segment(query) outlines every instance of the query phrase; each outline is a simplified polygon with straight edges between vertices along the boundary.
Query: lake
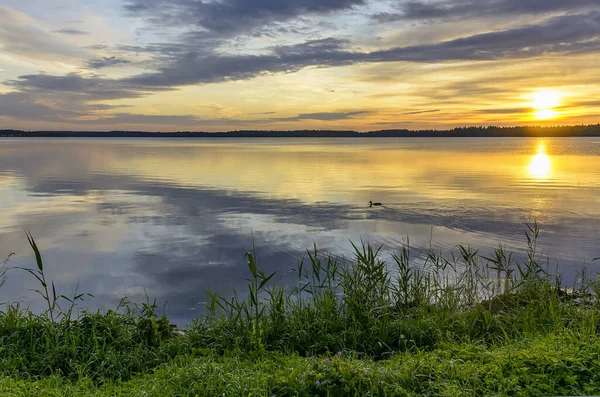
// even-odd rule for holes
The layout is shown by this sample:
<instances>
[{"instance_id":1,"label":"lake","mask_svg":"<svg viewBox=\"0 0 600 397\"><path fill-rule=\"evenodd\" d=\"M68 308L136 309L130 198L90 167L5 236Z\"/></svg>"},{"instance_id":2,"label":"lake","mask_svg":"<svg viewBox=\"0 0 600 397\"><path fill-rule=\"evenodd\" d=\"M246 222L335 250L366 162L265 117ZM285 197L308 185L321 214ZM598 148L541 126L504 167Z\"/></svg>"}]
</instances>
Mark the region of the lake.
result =
<instances>
[{"instance_id":1,"label":"lake","mask_svg":"<svg viewBox=\"0 0 600 397\"><path fill-rule=\"evenodd\" d=\"M0 261L14 251L10 266L36 266L24 232L30 230L42 250L48 273L62 293L72 294L75 286L94 295L84 303L91 308L113 308L124 295L140 303L146 293L165 306L172 321L180 325L202 313L206 288L230 291L232 285L243 291L248 273L243 254L255 247L262 267L267 270L280 269L279 283L288 283L290 271L315 242L321 250L351 258L351 241L382 244L385 257L409 238L417 266L430 246L449 252L459 244L469 244L486 254L502 243L509 250L522 255L526 244L524 223L536 220L541 225L540 244L544 261L564 274L565 282L572 282L585 264L594 275L600 264L590 260L600 255L600 138L530 139L482 138L470 139L184 139L0 139ZM0 302L22 301L36 311L42 308L40 300L28 289L37 287L33 278L21 271L11 270L6 283L0 290ZM367 207L370 200L383 203L383 207Z\"/></svg>"}]
</instances>

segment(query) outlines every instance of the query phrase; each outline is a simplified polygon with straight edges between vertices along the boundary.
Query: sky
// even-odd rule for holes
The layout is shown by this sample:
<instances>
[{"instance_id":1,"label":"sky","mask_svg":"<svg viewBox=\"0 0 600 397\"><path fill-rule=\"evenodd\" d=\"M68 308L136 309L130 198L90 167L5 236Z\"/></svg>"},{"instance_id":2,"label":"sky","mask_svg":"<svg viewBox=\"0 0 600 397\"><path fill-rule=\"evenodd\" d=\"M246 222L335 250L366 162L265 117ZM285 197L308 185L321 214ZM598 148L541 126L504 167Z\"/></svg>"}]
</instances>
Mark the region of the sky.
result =
<instances>
[{"instance_id":1,"label":"sky","mask_svg":"<svg viewBox=\"0 0 600 397\"><path fill-rule=\"evenodd\" d=\"M248 129L349 129L362 131L388 129L442 129L468 125L555 125L599 123L600 103L600 3L596 0L101 0L0 0L0 129L62 130L222 131Z\"/></svg>"}]
</instances>

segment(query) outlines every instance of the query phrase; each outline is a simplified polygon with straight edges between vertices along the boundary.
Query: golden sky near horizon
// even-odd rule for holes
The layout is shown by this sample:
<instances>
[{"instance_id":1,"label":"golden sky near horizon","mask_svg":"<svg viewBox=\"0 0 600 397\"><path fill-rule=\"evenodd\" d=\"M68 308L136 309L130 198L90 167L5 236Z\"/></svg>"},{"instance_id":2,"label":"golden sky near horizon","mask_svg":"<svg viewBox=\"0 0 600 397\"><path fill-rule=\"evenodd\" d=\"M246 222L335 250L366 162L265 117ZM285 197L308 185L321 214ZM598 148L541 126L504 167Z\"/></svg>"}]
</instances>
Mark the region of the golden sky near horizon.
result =
<instances>
[{"instance_id":1,"label":"golden sky near horizon","mask_svg":"<svg viewBox=\"0 0 600 397\"><path fill-rule=\"evenodd\" d=\"M26 129L127 130L173 131L178 130L215 131L245 129L355 129L360 131L397 128L438 129L469 125L554 125L598 123L600 107L600 6L596 0L559 0L545 3L534 0L329 0L315 1L245 0L199 1L191 0L108 0L101 3L91 0L5 0L0 8L0 128Z\"/></svg>"}]
</instances>

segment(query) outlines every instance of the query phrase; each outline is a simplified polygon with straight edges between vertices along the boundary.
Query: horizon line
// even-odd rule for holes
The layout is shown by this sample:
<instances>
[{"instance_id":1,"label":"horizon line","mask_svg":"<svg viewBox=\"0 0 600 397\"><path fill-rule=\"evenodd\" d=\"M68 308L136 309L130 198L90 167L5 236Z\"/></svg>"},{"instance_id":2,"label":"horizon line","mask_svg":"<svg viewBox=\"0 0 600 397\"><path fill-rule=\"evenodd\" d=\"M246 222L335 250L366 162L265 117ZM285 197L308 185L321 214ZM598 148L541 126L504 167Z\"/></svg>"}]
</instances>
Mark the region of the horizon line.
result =
<instances>
[{"instance_id":1,"label":"horizon line","mask_svg":"<svg viewBox=\"0 0 600 397\"><path fill-rule=\"evenodd\" d=\"M30 130L7 128L0 129L0 133L68 133L79 134L102 133L132 133L155 134L202 134L211 135L215 134L248 133L297 133L301 132L308 133L345 133L364 134L389 132L420 133L434 132L439 133L469 130L525 130L530 129L537 130L564 129L589 128L596 127L600 129L600 122L595 124L548 125L524 125L510 126L488 125L474 125L450 128L446 129L412 129L402 128L361 131L349 129L289 129L285 130L279 129L243 129L218 131L184 130L162 131L140 130L127 129L119 130L78 130L62 129Z\"/></svg>"}]
</instances>

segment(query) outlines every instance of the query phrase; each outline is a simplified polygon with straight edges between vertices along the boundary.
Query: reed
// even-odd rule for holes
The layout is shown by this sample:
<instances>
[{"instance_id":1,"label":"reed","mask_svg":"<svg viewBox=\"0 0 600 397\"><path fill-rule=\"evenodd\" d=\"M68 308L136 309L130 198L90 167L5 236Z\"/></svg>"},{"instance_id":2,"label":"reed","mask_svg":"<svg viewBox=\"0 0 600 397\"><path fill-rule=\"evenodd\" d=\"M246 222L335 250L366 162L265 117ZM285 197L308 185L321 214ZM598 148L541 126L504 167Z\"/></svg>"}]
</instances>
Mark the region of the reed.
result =
<instances>
[{"instance_id":1,"label":"reed","mask_svg":"<svg viewBox=\"0 0 600 397\"><path fill-rule=\"evenodd\" d=\"M320 253L316 247L307 253L308 263L301 261L295 271L298 277L297 287L291 288L269 284L275 274L265 275L256 269L253 255L248 255L251 276L247 298L242 298L236 291L228 298L210 292L207 315L197 319L189 326L188 335L197 344L221 353L235 349L247 352L270 350L307 356L335 351L354 351L378 360L411 349L434 349L443 341L483 343L500 343L529 334L543 333L584 319L573 317L574 300L595 308L595 300L591 299L590 289L598 287L590 280L581 280L568 292L560 283L560 277L550 273L540 262L537 250L538 224L527 225L525 236L528 247L526 259L520 263L501 246L487 256L468 246L458 246L456 251L446 256L431 249L421 267L412 266L409 241L392 258L394 263L386 263L381 257L379 249L364 243L354 246L355 256L352 261L340 261L332 256Z\"/></svg>"}]
</instances>

